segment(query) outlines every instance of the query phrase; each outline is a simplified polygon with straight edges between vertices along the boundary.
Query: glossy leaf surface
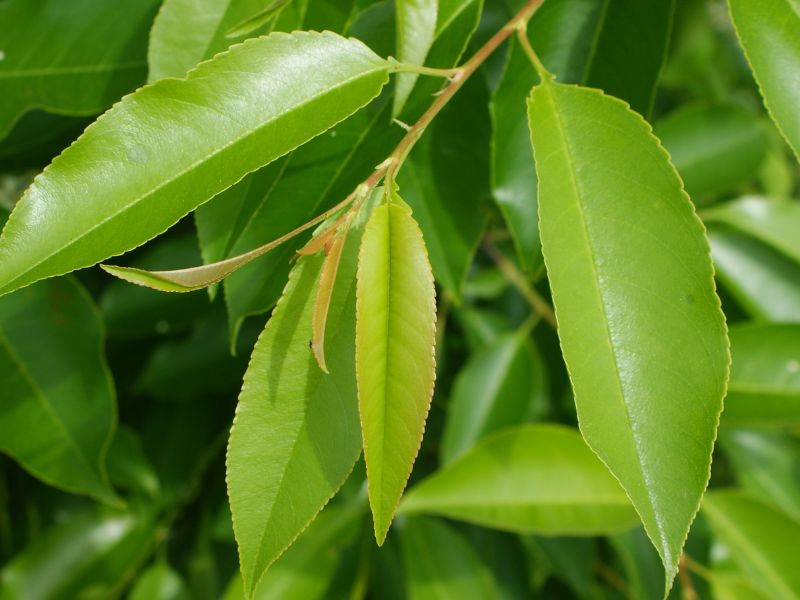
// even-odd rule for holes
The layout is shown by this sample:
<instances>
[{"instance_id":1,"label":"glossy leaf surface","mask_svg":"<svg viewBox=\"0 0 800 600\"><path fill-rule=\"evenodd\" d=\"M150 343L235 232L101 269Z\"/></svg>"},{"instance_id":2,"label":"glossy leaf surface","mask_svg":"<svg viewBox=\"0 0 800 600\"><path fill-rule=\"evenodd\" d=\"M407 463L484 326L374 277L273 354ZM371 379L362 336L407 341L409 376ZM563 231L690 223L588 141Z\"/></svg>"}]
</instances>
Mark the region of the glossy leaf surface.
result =
<instances>
[{"instance_id":1,"label":"glossy leaf surface","mask_svg":"<svg viewBox=\"0 0 800 600\"><path fill-rule=\"evenodd\" d=\"M739 325L731 329L731 347L733 359L728 393L721 423L727 426L752 427L784 427L800 424L800 325L765 325Z\"/></svg>"},{"instance_id":2,"label":"glossy leaf surface","mask_svg":"<svg viewBox=\"0 0 800 600\"><path fill-rule=\"evenodd\" d=\"M377 541L383 543L420 446L433 391L435 368L434 354L436 311L434 282L422 234L408 207L395 193L390 200L375 208L366 227L359 254L356 312L356 364L359 404L370 501Z\"/></svg>"},{"instance_id":3,"label":"glossy leaf surface","mask_svg":"<svg viewBox=\"0 0 800 600\"><path fill-rule=\"evenodd\" d=\"M495 600L501 597L488 568L481 561L466 539L450 526L436 519L424 517L415 517L405 522L400 534L400 541L406 573L409 596L410 600L444 600L448 598L456 598L468 600Z\"/></svg>"},{"instance_id":4,"label":"glossy leaf surface","mask_svg":"<svg viewBox=\"0 0 800 600\"><path fill-rule=\"evenodd\" d=\"M764 0L756 4L745 0L729 0L730 11L738 36L762 93L766 107L798 157L800 159L800 117L797 110L797 99L800 95L800 80L796 75L800 70L800 8L796 0Z\"/></svg>"},{"instance_id":5,"label":"glossy leaf surface","mask_svg":"<svg viewBox=\"0 0 800 600\"><path fill-rule=\"evenodd\" d=\"M253 171L334 125L376 96L387 79L387 63L359 42L329 33L276 34L247 42L198 67L184 80L165 79L128 97L89 128L82 137L44 171L16 206L0 239L0 293L6 293L34 281L89 265L137 246L165 230L190 211Z\"/></svg>"},{"instance_id":6,"label":"glossy leaf surface","mask_svg":"<svg viewBox=\"0 0 800 600\"><path fill-rule=\"evenodd\" d=\"M4 137L23 114L31 109L42 109L64 115L90 115L100 112L145 80L147 68L143 47L158 4L157 0L132 0L118 5L90 0L74 0L66 3L59 0L11 0L0 3L0 30L4 32L0 50L0 138Z\"/></svg>"},{"instance_id":7,"label":"glossy leaf surface","mask_svg":"<svg viewBox=\"0 0 800 600\"><path fill-rule=\"evenodd\" d=\"M680 551L708 481L711 454L728 373L729 353L724 320L714 288L709 251L702 227L667 156L645 122L622 103L593 90L546 81L533 90L529 104L532 139L539 181L539 213L543 247L559 326L559 336L574 391L581 430L587 441L625 487L666 567L668 588L675 574Z\"/></svg>"},{"instance_id":8,"label":"glossy leaf surface","mask_svg":"<svg viewBox=\"0 0 800 600\"><path fill-rule=\"evenodd\" d=\"M491 435L458 458L412 488L401 505L401 513L428 513L520 533L537 533L549 535L589 535L613 532L636 524L636 514L622 488L574 430L554 425L525 425Z\"/></svg>"},{"instance_id":9,"label":"glossy leaf surface","mask_svg":"<svg viewBox=\"0 0 800 600\"><path fill-rule=\"evenodd\" d=\"M309 346L312 336L312 319L316 288L324 256L318 255L300 258L293 270L283 295L256 345L244 381L229 442L227 482L246 596L251 596L266 569L311 521L343 483L353 467L361 451L354 360L355 276L360 233L359 228L348 234L328 315L327 343L329 376L320 369Z\"/></svg>"},{"instance_id":10,"label":"glossy leaf surface","mask_svg":"<svg viewBox=\"0 0 800 600\"><path fill-rule=\"evenodd\" d=\"M108 483L105 464L106 454L116 423L116 400L112 380L103 354L104 332L101 319L85 290L73 279L63 278L31 287L20 293L0 300L0 374L2 378L3 400L0 412L0 447L33 474L46 482L70 491L86 494L107 502L118 501Z\"/></svg>"},{"instance_id":11,"label":"glossy leaf surface","mask_svg":"<svg viewBox=\"0 0 800 600\"><path fill-rule=\"evenodd\" d=\"M708 493L703 502L703 511L713 530L729 547L735 561L757 589L776 600L797 600L800 596L800 572L796 568L796 555L790 549L795 547L800 536L800 524L782 513L742 493L734 491L717 491Z\"/></svg>"}]
</instances>

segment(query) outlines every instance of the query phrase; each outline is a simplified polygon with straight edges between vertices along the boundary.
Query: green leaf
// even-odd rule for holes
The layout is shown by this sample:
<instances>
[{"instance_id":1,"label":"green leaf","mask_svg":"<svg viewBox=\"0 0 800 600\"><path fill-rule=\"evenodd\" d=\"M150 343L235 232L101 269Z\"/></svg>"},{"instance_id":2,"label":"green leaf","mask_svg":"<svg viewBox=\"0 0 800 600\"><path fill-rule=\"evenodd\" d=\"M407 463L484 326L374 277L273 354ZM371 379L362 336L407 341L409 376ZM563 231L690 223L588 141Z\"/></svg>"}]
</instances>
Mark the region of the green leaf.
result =
<instances>
[{"instance_id":1,"label":"green leaf","mask_svg":"<svg viewBox=\"0 0 800 600\"><path fill-rule=\"evenodd\" d=\"M538 533L548 535L591 535L613 532L636 524L636 514L622 488L574 430L558 425L522 425L487 437L462 456L418 484L409 491L400 507L403 514L429 513L519 533Z\"/></svg>"},{"instance_id":2,"label":"green leaf","mask_svg":"<svg viewBox=\"0 0 800 600\"><path fill-rule=\"evenodd\" d=\"M157 476L152 466L142 450L140 437L135 431L124 425L120 425L117 429L107 455L109 478L115 486L138 493L151 498L158 497L160 484Z\"/></svg>"},{"instance_id":3,"label":"green leaf","mask_svg":"<svg viewBox=\"0 0 800 600\"><path fill-rule=\"evenodd\" d=\"M629 103L632 109L646 116L650 113L654 100L656 84L665 60L671 31L675 0L608 0L601 3L602 8L596 25L589 57L582 81L584 85L602 89L608 94L622 99Z\"/></svg>"},{"instance_id":4,"label":"green leaf","mask_svg":"<svg viewBox=\"0 0 800 600\"><path fill-rule=\"evenodd\" d=\"M729 385L722 422L726 426L751 427L788 427L800 424L800 324L768 325L753 324L734 327L730 333L733 360Z\"/></svg>"},{"instance_id":5,"label":"green leaf","mask_svg":"<svg viewBox=\"0 0 800 600\"><path fill-rule=\"evenodd\" d=\"M253 596L253 600L304 600L323 599L339 562L341 553L347 545L352 543L358 532L364 507L360 501L344 506L333 506L324 510L297 540L272 566L261 580ZM230 584L222 600L241 600L245 599L241 577L237 575L236 579Z\"/></svg>"},{"instance_id":6,"label":"green leaf","mask_svg":"<svg viewBox=\"0 0 800 600\"><path fill-rule=\"evenodd\" d=\"M457 301L461 298L462 289L484 231L490 194L488 147L491 127L487 108L488 94L485 82L478 73L466 82L459 92L428 128L425 135L417 144L397 176L398 183L422 230L430 256L431 265L437 282ZM463 164L468 164L470 168L464 169Z\"/></svg>"},{"instance_id":7,"label":"green leaf","mask_svg":"<svg viewBox=\"0 0 800 600\"><path fill-rule=\"evenodd\" d=\"M781 433L746 430L736 430L724 433L720 439L721 446L734 468L738 482L749 492L763 501L772 504L800 522L800 443L790 435Z\"/></svg>"},{"instance_id":8,"label":"green leaf","mask_svg":"<svg viewBox=\"0 0 800 600\"><path fill-rule=\"evenodd\" d=\"M545 387L545 371L538 351L525 330L502 336L489 346L473 355L456 377L451 398L447 410L447 418L442 436L441 458L443 463L450 463L487 435L505 427L523 423L533 417L535 404L541 401Z\"/></svg>"},{"instance_id":9,"label":"green leaf","mask_svg":"<svg viewBox=\"0 0 800 600\"><path fill-rule=\"evenodd\" d=\"M165 562L158 562L150 567L141 574L128 596L128 600L187 600L189 597L186 585L178 573Z\"/></svg>"},{"instance_id":10,"label":"green leaf","mask_svg":"<svg viewBox=\"0 0 800 600\"><path fill-rule=\"evenodd\" d=\"M368 489L376 539L380 545L385 538L419 450L434 387L436 307L434 282L422 234L408 206L393 192L389 201L375 208L366 227L359 253L356 312L356 367L361 425L368 480Z\"/></svg>"},{"instance_id":11,"label":"green leaf","mask_svg":"<svg viewBox=\"0 0 800 600\"><path fill-rule=\"evenodd\" d=\"M796 154L800 159L800 120L797 116L797 99L800 95L800 81L791 75L800 72L800 6L796 0L765 0L755 3L744 0L729 0L730 12L738 36L760 88L767 109Z\"/></svg>"},{"instance_id":12,"label":"green leaf","mask_svg":"<svg viewBox=\"0 0 800 600\"><path fill-rule=\"evenodd\" d=\"M664 572L660 558L648 536L641 526L627 531L616 533L609 538L610 543L620 559L632 598L658 598L664 587Z\"/></svg>"},{"instance_id":13,"label":"green leaf","mask_svg":"<svg viewBox=\"0 0 800 600\"><path fill-rule=\"evenodd\" d=\"M249 34L255 31L265 25L271 20L293 0L273 0L264 8L254 15L246 19L227 31L224 35L228 38L233 38Z\"/></svg>"},{"instance_id":14,"label":"green leaf","mask_svg":"<svg viewBox=\"0 0 800 600\"><path fill-rule=\"evenodd\" d=\"M400 61L412 65L421 66L425 64L425 59L434 41L437 23L438 0L397 0L395 4L397 28L397 56ZM396 82L393 110L393 116L400 114L411 92L418 77L417 73L399 73Z\"/></svg>"},{"instance_id":15,"label":"green leaf","mask_svg":"<svg viewBox=\"0 0 800 600\"><path fill-rule=\"evenodd\" d=\"M123 512L96 507L73 513L62 522L52 526L35 542L28 546L5 565L0 575L0 600L63 600L79 598L115 598L120 596L130 576L149 555L156 541L159 530L153 516L145 512Z\"/></svg>"},{"instance_id":16,"label":"green leaf","mask_svg":"<svg viewBox=\"0 0 800 600\"><path fill-rule=\"evenodd\" d=\"M703 502L703 511L716 535L729 547L734 559L756 588L775 600L797 600L800 596L800 572L797 568L796 554L790 550L795 547L800 534L800 524L787 516L742 493L728 490L709 492Z\"/></svg>"},{"instance_id":17,"label":"green leaf","mask_svg":"<svg viewBox=\"0 0 800 600\"><path fill-rule=\"evenodd\" d=\"M0 239L0 293L6 293L43 278L84 267L137 246L165 230L190 211L253 171L329 128L376 97L387 78L388 64L359 42L329 33L301 33L277 34L248 41L198 67L183 80L165 79L130 95L86 130L84 134L39 176L13 211Z\"/></svg>"},{"instance_id":18,"label":"green leaf","mask_svg":"<svg viewBox=\"0 0 800 600\"><path fill-rule=\"evenodd\" d=\"M573 387L581 433L626 489L665 565L668 589L676 573L680 552L709 477L710 458L728 375L729 354L725 323L714 288L708 245L701 225L666 154L644 120L619 101L594 90L545 81L533 90L529 104L531 131L539 181L539 215L543 246L559 328L559 337Z\"/></svg>"},{"instance_id":19,"label":"green leaf","mask_svg":"<svg viewBox=\"0 0 800 600\"><path fill-rule=\"evenodd\" d=\"M759 119L748 111L734 105L702 105L679 109L656 122L654 131L670 154L672 161L680 174L687 191L696 202L703 196L726 191L751 178L767 156L767 132Z\"/></svg>"},{"instance_id":20,"label":"green leaf","mask_svg":"<svg viewBox=\"0 0 800 600\"><path fill-rule=\"evenodd\" d=\"M106 502L119 502L108 483L105 464L106 453L116 425L116 403L114 387L103 353L104 334L102 320L85 290L71 278L62 278L31 287L20 293L0 300L0 377L3 383L3 400L0 412L0 449L10 455L35 476L50 484L72 492L87 494Z\"/></svg>"},{"instance_id":21,"label":"green leaf","mask_svg":"<svg viewBox=\"0 0 800 600\"><path fill-rule=\"evenodd\" d=\"M294 540L341 486L351 471L361 451L359 431L354 355L355 349L355 278L360 232L371 204L366 204L347 238L328 315L327 344L330 374L324 374L317 364L309 346L312 335L312 318L316 287L324 258L320 255L301 257L292 271L287 286L255 348L244 381L229 442L227 458L227 483L246 596L251 597L266 569Z\"/></svg>"},{"instance_id":22,"label":"green leaf","mask_svg":"<svg viewBox=\"0 0 800 600\"><path fill-rule=\"evenodd\" d=\"M800 203L793 201L784 201L752 196L747 196L704 212L704 220L723 223L759 241L781 253L800 265L800 208Z\"/></svg>"},{"instance_id":23,"label":"green leaf","mask_svg":"<svg viewBox=\"0 0 800 600\"><path fill-rule=\"evenodd\" d=\"M708 234L716 275L724 287L742 306L752 316L760 320L800 322L800 265L762 243L727 226L710 222L708 226Z\"/></svg>"},{"instance_id":24,"label":"green leaf","mask_svg":"<svg viewBox=\"0 0 800 600\"><path fill-rule=\"evenodd\" d=\"M199 63L226 49L239 38L265 25L267 21L257 24L249 30L243 26L264 11L269 10L268 20L275 16L275 11L284 8L286 2L281 1L277 9L272 7L278 2L270 2L265 10L265 0L165 0L153 24L148 53L149 72L148 81L152 83L166 77L182 77ZM300 28L300 17L287 18L288 31ZM237 26L240 31L230 31Z\"/></svg>"},{"instance_id":25,"label":"green leaf","mask_svg":"<svg viewBox=\"0 0 800 600\"><path fill-rule=\"evenodd\" d=\"M155 0L133 0L119 4L82 0L74 0L65 3L60 0L8 0L0 4L0 31L4 31L0 64L0 139L6 135L17 120L30 110L38 108L65 115L90 115L100 112L145 80L146 72L145 50L149 28L159 2Z\"/></svg>"},{"instance_id":26,"label":"green leaf","mask_svg":"<svg viewBox=\"0 0 800 600\"><path fill-rule=\"evenodd\" d=\"M416 517L405 522L401 530L400 542L406 573L406 580L410 600L445 600L455 598L467 600L498 600L501 596L488 568L479 558L466 540L449 526L436 519Z\"/></svg>"}]
</instances>

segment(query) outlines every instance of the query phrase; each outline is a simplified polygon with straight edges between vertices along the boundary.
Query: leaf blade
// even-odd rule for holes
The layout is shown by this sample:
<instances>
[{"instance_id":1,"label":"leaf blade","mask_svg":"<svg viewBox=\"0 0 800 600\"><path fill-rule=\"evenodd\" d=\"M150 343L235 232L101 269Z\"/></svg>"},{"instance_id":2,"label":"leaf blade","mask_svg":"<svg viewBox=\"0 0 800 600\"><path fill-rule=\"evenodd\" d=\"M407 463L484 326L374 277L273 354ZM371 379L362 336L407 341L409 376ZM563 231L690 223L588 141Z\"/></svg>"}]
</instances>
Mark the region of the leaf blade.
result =
<instances>
[{"instance_id":1,"label":"leaf blade","mask_svg":"<svg viewBox=\"0 0 800 600\"><path fill-rule=\"evenodd\" d=\"M387 63L359 42L328 33L299 32L249 40L199 67L183 80L165 79L128 97L88 128L81 138L38 177L12 213L0 239L0 295L45 277L90 265L130 249L164 231L191 210L253 171L325 130L366 104L380 91L388 75ZM61 219L62 210L70 213L71 219Z\"/></svg>"},{"instance_id":2,"label":"leaf blade","mask_svg":"<svg viewBox=\"0 0 800 600\"><path fill-rule=\"evenodd\" d=\"M597 91L547 81L533 89L529 102L530 122L540 190L539 211L543 246L559 327L559 336L575 394L579 423L584 437L625 487L665 565L668 589L676 573L678 557L709 477L710 459L728 373L729 355L725 324L714 288L708 246L700 223L667 156L644 121L622 103ZM690 450L672 448L686 430L695 432ZM637 170L629 173L625 167L636 156ZM673 496L677 485L683 492L679 501ZM676 386L685 400L674 399Z\"/></svg>"},{"instance_id":3,"label":"leaf blade","mask_svg":"<svg viewBox=\"0 0 800 600\"><path fill-rule=\"evenodd\" d=\"M392 200L375 208L366 227L359 254L356 311L356 365L360 414L370 502L374 519L375 535L380 545L384 540L419 449L433 390L435 371L434 349L436 312L434 283L422 234L409 208L395 195Z\"/></svg>"}]
</instances>

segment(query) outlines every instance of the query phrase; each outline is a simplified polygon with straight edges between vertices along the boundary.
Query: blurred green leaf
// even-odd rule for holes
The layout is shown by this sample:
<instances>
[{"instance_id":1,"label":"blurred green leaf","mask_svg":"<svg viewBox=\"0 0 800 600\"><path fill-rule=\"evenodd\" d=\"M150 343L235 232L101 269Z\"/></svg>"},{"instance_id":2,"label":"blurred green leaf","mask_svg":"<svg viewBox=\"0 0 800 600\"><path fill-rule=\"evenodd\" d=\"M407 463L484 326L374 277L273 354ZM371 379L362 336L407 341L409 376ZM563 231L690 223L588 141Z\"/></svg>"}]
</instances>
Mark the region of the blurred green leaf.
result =
<instances>
[{"instance_id":1,"label":"blurred green leaf","mask_svg":"<svg viewBox=\"0 0 800 600\"><path fill-rule=\"evenodd\" d=\"M750 324L731 328L730 337L733 358L729 386L721 423L726 426L749 427L790 427L800 425L800 325L765 325Z\"/></svg>"},{"instance_id":2,"label":"blurred green leaf","mask_svg":"<svg viewBox=\"0 0 800 600\"><path fill-rule=\"evenodd\" d=\"M525 330L503 336L489 346L473 355L457 376L448 408L447 419L442 436L441 458L443 463L450 463L487 435L503 428L521 424L532 419L535 410L542 403L546 388L544 365L537 349Z\"/></svg>"},{"instance_id":3,"label":"blurred green leaf","mask_svg":"<svg viewBox=\"0 0 800 600\"><path fill-rule=\"evenodd\" d=\"M800 73L800 9L795 0L762 0L756 4L746 0L729 0L730 11L738 36L762 93L766 107L800 160L800 121L797 117L797 100L800 95L800 80L787 74Z\"/></svg>"},{"instance_id":4,"label":"blurred green leaf","mask_svg":"<svg viewBox=\"0 0 800 600\"><path fill-rule=\"evenodd\" d=\"M586 445L576 431L557 425L524 425L488 436L459 458L414 486L406 495L400 507L402 514L428 513L445 516L490 527L521 533L537 533L549 535L588 535L613 532L636 524L636 515L625 493L605 467Z\"/></svg>"},{"instance_id":5,"label":"blurred green leaf","mask_svg":"<svg viewBox=\"0 0 800 600\"><path fill-rule=\"evenodd\" d=\"M673 163L683 179L686 190L698 205L705 196L731 190L743 182L751 179L765 158L767 150L767 138L765 130L759 119L748 111L733 105L687 106L672 112L655 123L654 131L670 154Z\"/></svg>"},{"instance_id":6,"label":"blurred green leaf","mask_svg":"<svg viewBox=\"0 0 800 600\"><path fill-rule=\"evenodd\" d=\"M800 538L800 524L782 513L740 492L719 490L707 493L703 502L703 510L713 530L729 547L736 562L757 589L775 600L797 600L800 596L800 572L797 568L796 555L791 550Z\"/></svg>"},{"instance_id":7,"label":"blurred green leaf","mask_svg":"<svg viewBox=\"0 0 800 600\"><path fill-rule=\"evenodd\" d=\"M120 425L117 429L107 455L109 478L114 485L124 489L144 494L152 498L159 493L160 483L153 467L143 451L140 437L136 431L125 425Z\"/></svg>"},{"instance_id":8,"label":"blurred green leaf","mask_svg":"<svg viewBox=\"0 0 800 600\"><path fill-rule=\"evenodd\" d=\"M179 574L175 571L165 562L160 561L146 569L139 577L129 595L127 600L189 600L188 591L185 584Z\"/></svg>"},{"instance_id":9,"label":"blurred green leaf","mask_svg":"<svg viewBox=\"0 0 800 600\"><path fill-rule=\"evenodd\" d=\"M492 600L499 599L500 595L488 569L481 561L464 538L449 526L436 519L421 517L414 517L404 522L400 534L400 541L406 573L406 579L410 600L445 600L453 598L468 600Z\"/></svg>"},{"instance_id":10,"label":"blurred green leaf","mask_svg":"<svg viewBox=\"0 0 800 600\"><path fill-rule=\"evenodd\" d=\"M89 0L73 0L69 2L58 0L8 0L0 3L0 31L4 32L0 65L0 138L4 137L23 114L32 109L42 109L65 115L78 116L98 113L143 82L146 75L146 52L147 36L159 0L130 0L119 5Z\"/></svg>"},{"instance_id":11,"label":"blurred green leaf","mask_svg":"<svg viewBox=\"0 0 800 600\"><path fill-rule=\"evenodd\" d=\"M68 277L41 283L17 294L0 299L0 375L2 379L3 401L0 410L0 448L37 477L50 484L72 492L87 494L106 502L119 502L108 483L106 471L106 452L116 425L116 402L114 386L103 354L104 334L102 321L87 292L73 279Z\"/></svg>"}]
</instances>

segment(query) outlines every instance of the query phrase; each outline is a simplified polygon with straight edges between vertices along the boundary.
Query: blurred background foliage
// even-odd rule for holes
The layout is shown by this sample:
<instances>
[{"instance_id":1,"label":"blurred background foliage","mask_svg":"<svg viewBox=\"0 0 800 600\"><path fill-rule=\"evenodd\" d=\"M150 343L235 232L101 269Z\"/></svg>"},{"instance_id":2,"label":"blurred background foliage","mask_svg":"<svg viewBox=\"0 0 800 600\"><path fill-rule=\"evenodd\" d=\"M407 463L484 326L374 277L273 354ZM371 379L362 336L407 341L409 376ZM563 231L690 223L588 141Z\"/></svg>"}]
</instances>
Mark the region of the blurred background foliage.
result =
<instances>
[{"instance_id":1,"label":"blurred background foliage","mask_svg":"<svg viewBox=\"0 0 800 600\"><path fill-rule=\"evenodd\" d=\"M242 593L225 489L225 444L248 355L286 279L291 247L242 269L218 293L164 294L113 280L96 268L37 284L0 300L0 450L0 577L0 599L239 599ZM737 488L712 495L691 530L682 571L671 598L778 598L772 583L753 563L777 567L793 545L796 568L800 527L800 219L798 162L766 114L723 3L717 0L641 1L667 25L660 31L608 19L604 9L636 16L635 0L548 0L530 24L531 41L560 79L598 85L626 99L649 119L674 161L708 230L720 293L731 330L735 365L712 470L712 488ZM528 144L522 101L535 78L515 47L503 47L436 121L412 156L399 181L422 226L440 287L438 387L411 485L494 431L537 420L575 425L575 409L556 334L540 309L549 293L536 232L530 149L515 153L520 136ZM605 537L543 537L502 532L438 518L401 517L384 547L375 548L363 491L363 466L359 466L331 505L268 572L257 598L296 598L658 598L664 582L658 557L640 528ZM189 266L231 255L265 242L342 198L403 134L388 118L392 91L291 158L257 172L130 257L127 264L153 269ZM3 220L32 178L80 134L92 117L147 80L148 36L159 2L132 0L122 13L117 3L83 0L45 20L26 22L24 1L2 0L0 4L0 57L11 53L12 29L89 53L112 42L126 66L103 78L59 82L60 93L40 85L25 114L16 114L14 82L0 80L0 124L9 125L0 143L0 212ZM382 55L394 54L394 7L390 0L294 0L249 35L282 28L332 29L361 38ZM519 1L453 2L455 17L481 19L469 46L479 43L509 18ZM226 48L225 31L263 7L264 2L229 0L207 54ZM468 22L438 39L428 56L434 66L453 64L471 28ZM421 79L400 117L412 122L441 82ZM652 85L627 90L625 73L614 79L619 59ZM663 70L637 47L669 41ZM53 441L47 456L25 454L26 441L43 434ZM241 206L251 221L239 229L230 220L229 204ZM157 64L160 73L191 67L197 56L184 65ZM221 242L215 227L232 232ZM625 48L625 26L634 46Z\"/></svg>"}]
</instances>

